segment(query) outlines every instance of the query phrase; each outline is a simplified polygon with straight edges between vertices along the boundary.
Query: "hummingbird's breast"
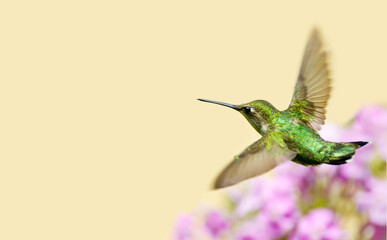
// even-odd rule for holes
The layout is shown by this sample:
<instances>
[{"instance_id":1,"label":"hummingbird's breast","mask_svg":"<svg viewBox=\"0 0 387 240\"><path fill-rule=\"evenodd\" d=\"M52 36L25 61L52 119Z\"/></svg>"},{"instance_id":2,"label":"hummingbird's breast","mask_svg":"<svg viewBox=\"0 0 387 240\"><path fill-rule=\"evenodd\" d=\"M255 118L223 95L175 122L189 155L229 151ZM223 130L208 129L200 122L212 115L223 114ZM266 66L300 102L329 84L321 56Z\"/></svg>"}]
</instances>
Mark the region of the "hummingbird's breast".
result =
<instances>
[{"instance_id":1,"label":"hummingbird's breast","mask_svg":"<svg viewBox=\"0 0 387 240\"><path fill-rule=\"evenodd\" d=\"M281 112L280 116L273 121L273 128L281 133L282 137L288 148L300 155L304 158L313 161L322 161L323 156L320 154L328 143L320 137L318 133L313 129L309 127L304 123L300 120L294 117L285 111Z\"/></svg>"}]
</instances>

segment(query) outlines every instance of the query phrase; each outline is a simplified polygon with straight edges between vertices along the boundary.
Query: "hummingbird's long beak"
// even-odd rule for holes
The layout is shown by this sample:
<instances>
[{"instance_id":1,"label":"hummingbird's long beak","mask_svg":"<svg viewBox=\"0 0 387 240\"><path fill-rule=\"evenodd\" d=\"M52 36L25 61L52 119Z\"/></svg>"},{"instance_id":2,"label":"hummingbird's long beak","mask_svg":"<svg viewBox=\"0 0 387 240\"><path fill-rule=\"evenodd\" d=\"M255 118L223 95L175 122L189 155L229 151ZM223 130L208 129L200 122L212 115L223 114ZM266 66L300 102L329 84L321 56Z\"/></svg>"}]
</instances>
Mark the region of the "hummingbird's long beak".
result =
<instances>
[{"instance_id":1,"label":"hummingbird's long beak","mask_svg":"<svg viewBox=\"0 0 387 240\"><path fill-rule=\"evenodd\" d=\"M196 99L200 101L212 103L224 106L229 107L236 110L239 110L239 107L236 105L225 103L217 101L215 101L204 99Z\"/></svg>"}]
</instances>

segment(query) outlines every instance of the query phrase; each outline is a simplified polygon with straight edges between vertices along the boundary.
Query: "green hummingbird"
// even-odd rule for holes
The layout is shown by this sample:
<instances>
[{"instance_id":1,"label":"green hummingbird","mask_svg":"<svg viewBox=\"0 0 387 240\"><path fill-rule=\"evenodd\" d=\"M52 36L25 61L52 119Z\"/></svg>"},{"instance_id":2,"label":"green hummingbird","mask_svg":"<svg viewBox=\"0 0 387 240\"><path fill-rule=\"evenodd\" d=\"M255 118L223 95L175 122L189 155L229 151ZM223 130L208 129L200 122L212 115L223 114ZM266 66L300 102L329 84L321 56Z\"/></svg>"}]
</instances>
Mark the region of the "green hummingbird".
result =
<instances>
[{"instance_id":1,"label":"green hummingbird","mask_svg":"<svg viewBox=\"0 0 387 240\"><path fill-rule=\"evenodd\" d=\"M289 160L307 166L314 166L322 164L340 165L349 162L357 149L369 143L364 141L352 142L334 142L326 141L319 136L318 131L324 123L327 103L331 90L331 79L329 75L327 60L327 54L323 47L319 31L314 28L305 49L298 78L290 105L286 110L280 111L267 101L263 100L256 100L244 104L236 105L203 99L197 100L221 105L234 109L241 113L258 133L263 137L251 145L233 159L217 177L213 185L214 189L227 187L238 183L242 181L262 174Z\"/></svg>"}]
</instances>

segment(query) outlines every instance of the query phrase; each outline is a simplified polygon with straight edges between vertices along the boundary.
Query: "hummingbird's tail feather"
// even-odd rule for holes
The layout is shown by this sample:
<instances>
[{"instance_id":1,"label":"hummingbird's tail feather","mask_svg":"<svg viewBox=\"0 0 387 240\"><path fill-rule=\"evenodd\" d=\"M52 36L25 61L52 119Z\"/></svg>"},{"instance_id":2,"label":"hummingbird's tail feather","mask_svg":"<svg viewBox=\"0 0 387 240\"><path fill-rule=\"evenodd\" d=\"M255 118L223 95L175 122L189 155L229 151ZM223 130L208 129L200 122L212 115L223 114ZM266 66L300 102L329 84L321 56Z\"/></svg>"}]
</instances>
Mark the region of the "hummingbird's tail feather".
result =
<instances>
[{"instance_id":1,"label":"hummingbird's tail feather","mask_svg":"<svg viewBox=\"0 0 387 240\"><path fill-rule=\"evenodd\" d=\"M352 154L348 157L343 157L342 159L336 160L331 160L328 162L326 162L326 164L333 165L339 165L347 163L353 160L352 159L353 154Z\"/></svg>"},{"instance_id":2,"label":"hummingbird's tail feather","mask_svg":"<svg viewBox=\"0 0 387 240\"><path fill-rule=\"evenodd\" d=\"M357 148L359 148L366 145L370 143L371 142L360 141L356 141L358 142L350 142Z\"/></svg>"},{"instance_id":3,"label":"hummingbird's tail feather","mask_svg":"<svg viewBox=\"0 0 387 240\"><path fill-rule=\"evenodd\" d=\"M338 144L340 147L334 151L332 155L333 158L327 162L326 163L326 164L333 165L339 165L347 163L352 161L353 159L352 158L355 153L355 150L368 144L370 142L361 141L357 141L359 142L339 143Z\"/></svg>"}]
</instances>

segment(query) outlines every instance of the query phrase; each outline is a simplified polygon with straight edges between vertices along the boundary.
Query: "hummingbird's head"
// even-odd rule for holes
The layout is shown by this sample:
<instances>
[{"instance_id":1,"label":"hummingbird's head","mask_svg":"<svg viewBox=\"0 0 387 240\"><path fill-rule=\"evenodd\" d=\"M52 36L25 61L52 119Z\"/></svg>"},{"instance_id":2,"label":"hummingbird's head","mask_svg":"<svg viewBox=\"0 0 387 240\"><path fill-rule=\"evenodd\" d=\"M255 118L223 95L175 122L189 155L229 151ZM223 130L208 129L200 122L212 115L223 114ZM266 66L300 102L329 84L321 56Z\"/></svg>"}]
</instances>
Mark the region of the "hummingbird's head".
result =
<instances>
[{"instance_id":1,"label":"hummingbird's head","mask_svg":"<svg viewBox=\"0 0 387 240\"><path fill-rule=\"evenodd\" d=\"M216 104L228 107L236 110L241 113L258 132L262 135L266 134L268 124L269 124L274 112L278 112L278 110L268 102L264 100L256 100L245 104L237 105L230 104L221 102L204 99L197 99L202 101Z\"/></svg>"}]
</instances>

